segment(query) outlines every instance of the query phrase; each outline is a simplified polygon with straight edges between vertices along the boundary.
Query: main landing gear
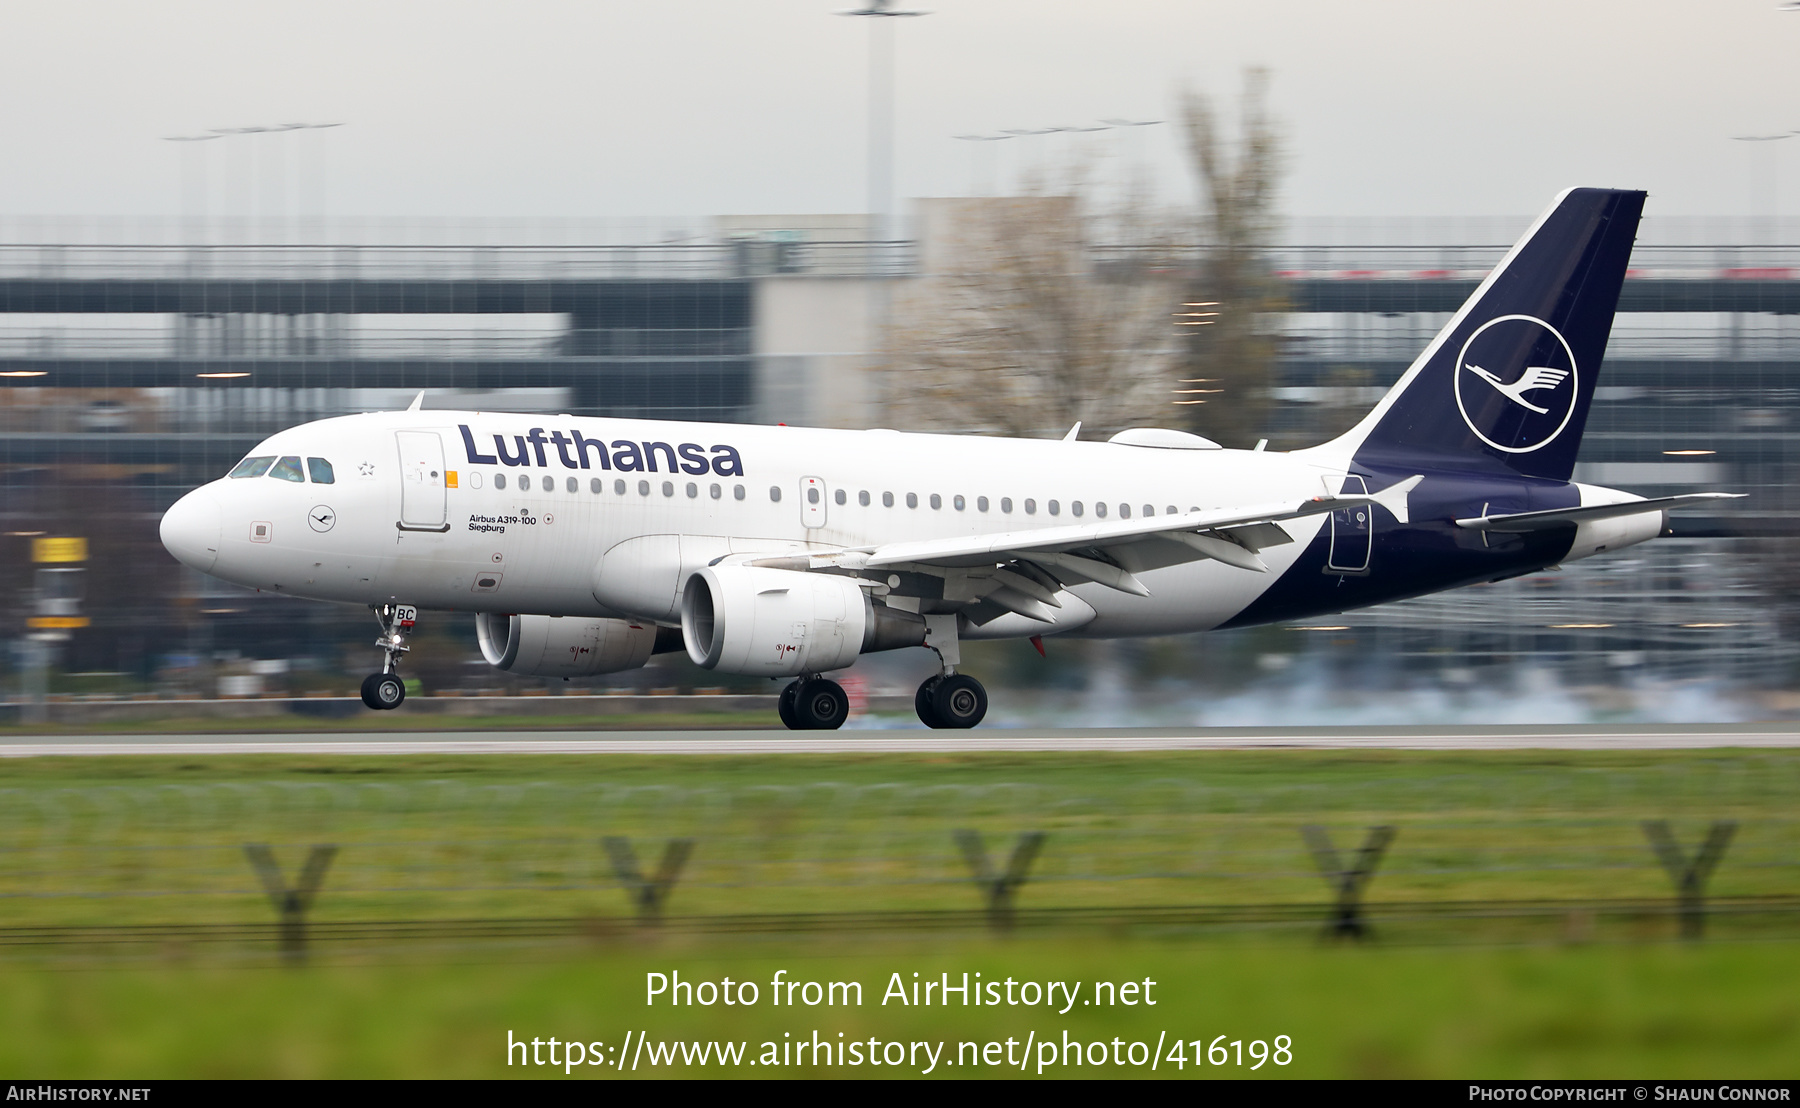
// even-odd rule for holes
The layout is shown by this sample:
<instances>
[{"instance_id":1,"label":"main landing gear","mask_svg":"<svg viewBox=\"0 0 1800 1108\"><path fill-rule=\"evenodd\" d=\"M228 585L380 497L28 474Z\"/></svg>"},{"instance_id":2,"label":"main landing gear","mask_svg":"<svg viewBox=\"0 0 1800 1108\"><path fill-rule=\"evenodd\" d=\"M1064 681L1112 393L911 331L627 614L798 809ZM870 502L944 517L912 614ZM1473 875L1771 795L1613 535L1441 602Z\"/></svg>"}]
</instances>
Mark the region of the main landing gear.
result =
<instances>
[{"instance_id":1,"label":"main landing gear","mask_svg":"<svg viewBox=\"0 0 1800 1108\"><path fill-rule=\"evenodd\" d=\"M984 687L974 677L954 672L960 661L955 614L930 614L925 617L927 627L925 645L940 656L941 672L921 684L915 697L915 708L921 721L933 729L968 729L980 724L988 708L988 698ZM801 676L784 687L778 699L778 713L782 722L791 730L838 729L846 721L849 709L848 696L839 684L817 674Z\"/></svg>"},{"instance_id":2,"label":"main landing gear","mask_svg":"<svg viewBox=\"0 0 1800 1108\"><path fill-rule=\"evenodd\" d=\"M778 699L778 714L788 729L799 730L819 729L834 730L842 726L850 712L848 696L839 684L818 674L799 678L785 686Z\"/></svg>"},{"instance_id":3,"label":"main landing gear","mask_svg":"<svg viewBox=\"0 0 1800 1108\"><path fill-rule=\"evenodd\" d=\"M975 727L984 718L988 705L988 698L984 687L973 677L955 672L955 667L961 663L955 614L932 614L926 616L927 631L925 645L938 653L942 672L922 683L915 696L915 709L921 721L932 729L965 729Z\"/></svg>"},{"instance_id":4,"label":"main landing gear","mask_svg":"<svg viewBox=\"0 0 1800 1108\"><path fill-rule=\"evenodd\" d=\"M988 705L987 693L980 682L967 674L945 673L931 678L921 684L915 696L915 709L921 721L933 729L965 729L974 727L984 718Z\"/></svg>"},{"instance_id":5,"label":"main landing gear","mask_svg":"<svg viewBox=\"0 0 1800 1108\"><path fill-rule=\"evenodd\" d=\"M405 687L397 672L400 656L411 649L402 643L402 631L410 632L417 622L417 609L413 606L388 603L372 608L383 633L374 643L384 651L383 670L364 678L361 689L362 700L370 709L389 710L399 707L405 699Z\"/></svg>"}]
</instances>

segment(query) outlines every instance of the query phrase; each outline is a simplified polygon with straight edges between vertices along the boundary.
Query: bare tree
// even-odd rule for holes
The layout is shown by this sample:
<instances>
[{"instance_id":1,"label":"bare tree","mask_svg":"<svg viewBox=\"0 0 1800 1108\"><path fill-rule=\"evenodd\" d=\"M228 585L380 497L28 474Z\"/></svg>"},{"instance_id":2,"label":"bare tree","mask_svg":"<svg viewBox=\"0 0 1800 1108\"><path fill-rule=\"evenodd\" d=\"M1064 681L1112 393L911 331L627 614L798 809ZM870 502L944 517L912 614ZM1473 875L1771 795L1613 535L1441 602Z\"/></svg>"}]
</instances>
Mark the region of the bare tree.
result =
<instances>
[{"instance_id":1,"label":"bare tree","mask_svg":"<svg viewBox=\"0 0 1800 1108\"><path fill-rule=\"evenodd\" d=\"M887 341L884 399L896 423L907 426L1031 435L1065 431L1078 420L1093 432L1169 420L1167 387L1179 348L1170 318L1181 292L1167 225L1133 197L1110 211L1097 211L1076 188L1068 194L927 202L923 275L897 298Z\"/></svg>"},{"instance_id":2,"label":"bare tree","mask_svg":"<svg viewBox=\"0 0 1800 1108\"><path fill-rule=\"evenodd\" d=\"M1210 97L1193 89L1183 94L1181 115L1188 151L1200 186L1200 261L1177 320L1184 335L1181 378L1175 387L1195 429L1230 446L1250 446L1265 424L1270 372L1279 348L1270 320L1287 309L1284 297L1265 260L1276 229L1275 198L1283 161L1280 137L1267 100L1269 72L1254 67L1246 71L1235 140L1224 135Z\"/></svg>"}]
</instances>

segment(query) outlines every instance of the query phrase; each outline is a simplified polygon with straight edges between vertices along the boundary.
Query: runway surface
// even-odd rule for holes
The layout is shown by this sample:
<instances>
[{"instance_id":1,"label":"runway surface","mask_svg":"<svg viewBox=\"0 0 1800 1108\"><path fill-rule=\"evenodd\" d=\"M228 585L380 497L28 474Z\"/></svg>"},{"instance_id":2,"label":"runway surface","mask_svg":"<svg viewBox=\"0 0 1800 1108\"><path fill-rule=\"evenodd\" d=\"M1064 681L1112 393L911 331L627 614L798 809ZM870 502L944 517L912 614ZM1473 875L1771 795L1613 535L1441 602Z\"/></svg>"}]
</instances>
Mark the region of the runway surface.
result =
<instances>
[{"instance_id":1,"label":"runway surface","mask_svg":"<svg viewBox=\"0 0 1800 1108\"><path fill-rule=\"evenodd\" d=\"M0 738L0 758L46 756L281 754L338 755L477 754L621 754L692 755L1037 752L1165 752L1209 750L1370 749L1433 751L1525 750L1651 750L1800 747L1800 731L1792 722L1750 724L1563 727L1449 728L1411 727L1322 729L981 729L965 732L913 730L850 730L812 734L773 730L764 731L468 732L439 731L402 734L244 734L13 736Z\"/></svg>"}]
</instances>

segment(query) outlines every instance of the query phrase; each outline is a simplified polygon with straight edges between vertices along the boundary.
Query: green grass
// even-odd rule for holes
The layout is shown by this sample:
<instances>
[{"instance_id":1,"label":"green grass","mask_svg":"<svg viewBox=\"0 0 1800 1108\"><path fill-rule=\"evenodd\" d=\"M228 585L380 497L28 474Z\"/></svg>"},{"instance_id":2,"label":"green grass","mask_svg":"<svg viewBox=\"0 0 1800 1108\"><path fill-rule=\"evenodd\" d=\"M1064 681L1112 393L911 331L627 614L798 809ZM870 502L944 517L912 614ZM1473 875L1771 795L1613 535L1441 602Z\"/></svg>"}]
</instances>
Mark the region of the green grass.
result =
<instances>
[{"instance_id":1,"label":"green grass","mask_svg":"<svg viewBox=\"0 0 1800 1108\"><path fill-rule=\"evenodd\" d=\"M311 842L342 847L312 913L321 920L563 916L594 919L595 941L321 944L309 969L280 968L270 950L181 942L134 952L14 949L0 957L0 1077L304 1076L505 1076L505 1033L617 1043L628 1029L653 1037L782 1041L783 1033L981 1042L1064 1032L1082 1040L1291 1036L1295 1062L1260 1075L1495 1077L1792 1077L1800 1050L1800 942L1671 943L1667 918L1619 928L1577 917L1511 932L1453 921L1425 929L1382 916L1381 904L1406 900L1667 898L1672 887L1645 845L1639 820L1667 817L1690 849L1713 818L1736 819L1740 828L1709 889L1716 895L1791 895L1800 890L1800 751L1512 752L1272 751L1139 755L519 756L279 756L56 758L0 760L0 926L269 921L273 916L240 849L245 842L271 842L291 875ZM1347 852L1375 822L1401 829L1369 891L1378 937L1370 947L1320 946L1313 930L1027 931L1009 940L971 934L655 937L615 924L630 912L598 844L602 834L629 835L647 869L668 837L692 836L697 847L668 904L672 914L970 908L979 903L949 832L972 826L1001 854L1020 830L1045 830L1046 846L1019 896L1020 907L1323 902L1327 895L1297 832L1305 822L1324 823ZM902 1009L877 1003L889 973L969 972L991 978L1159 981L1156 1009ZM685 977L767 981L778 968L802 978L861 981L867 1003L845 1011L746 1008L645 1009L644 973L679 969ZM1713 936L1754 934L1715 920Z\"/></svg>"},{"instance_id":2,"label":"green grass","mask_svg":"<svg viewBox=\"0 0 1800 1108\"><path fill-rule=\"evenodd\" d=\"M1164 755L925 755L685 757L335 757L269 756L22 760L0 763L0 925L264 921L269 911L241 847L267 841L292 872L313 842L341 847L315 911L324 920L472 917L620 917L630 912L599 839L627 836L647 871L672 837L697 843L668 906L671 913L714 914L973 908L978 903L952 831L980 830L991 854L1003 860L1022 831L1047 833L1020 906L1319 903L1326 893L1298 831L1304 823L1325 824L1346 856L1376 823L1400 829L1368 896L1378 901L1559 900L1668 896L1671 883L1645 844L1641 820L1666 817L1690 846L1714 819L1737 820L1739 831L1708 889L1716 896L1794 895L1800 868L1800 755L1792 752L1442 753L1290 751Z\"/></svg>"},{"instance_id":3,"label":"green grass","mask_svg":"<svg viewBox=\"0 0 1800 1108\"><path fill-rule=\"evenodd\" d=\"M1454 949L1354 949L1260 940L1201 943L969 939L640 945L468 959L413 952L405 962L343 962L297 970L269 966L156 964L75 968L0 964L0 1076L40 1078L207 1077L556 1077L560 1069L506 1067L506 1034L618 1045L628 1030L652 1039L748 1040L753 1054L782 1036L948 1042L1040 1038L1154 1043L1162 1032L1187 1040L1292 1038L1293 1062L1260 1070L1258 1077L1618 1078L1793 1078L1800 1053L1800 947L1792 944ZM1046 981L1155 980L1155 1008L951 1008L908 1009L879 1003L890 973ZM760 982L760 1003L753 1007L645 1007L645 974ZM778 968L801 980L859 981L862 1007L772 1008L767 983ZM913 1068L742 1068L743 1076L912 1076ZM1158 1067L1157 1076L1248 1076L1236 1066L1193 1068ZM1149 1076L1142 1068L1086 1066L1046 1072L1091 1076ZM726 1075L729 1070L652 1067L640 1060L637 1076ZM940 1066L934 1076L1018 1076L1018 1070ZM587 1076L630 1076L595 1068Z\"/></svg>"},{"instance_id":4,"label":"green grass","mask_svg":"<svg viewBox=\"0 0 1800 1108\"><path fill-rule=\"evenodd\" d=\"M275 729L283 733L372 736L388 733L530 731L585 731L766 729L776 725L772 708L766 711L736 711L646 712L599 715L577 713L561 714L499 715L376 714L363 711L343 717L318 717L289 712L281 715L228 717L207 716L105 719L76 723L0 723L0 735L23 738L41 735L49 738L96 735L135 735L238 734Z\"/></svg>"}]
</instances>

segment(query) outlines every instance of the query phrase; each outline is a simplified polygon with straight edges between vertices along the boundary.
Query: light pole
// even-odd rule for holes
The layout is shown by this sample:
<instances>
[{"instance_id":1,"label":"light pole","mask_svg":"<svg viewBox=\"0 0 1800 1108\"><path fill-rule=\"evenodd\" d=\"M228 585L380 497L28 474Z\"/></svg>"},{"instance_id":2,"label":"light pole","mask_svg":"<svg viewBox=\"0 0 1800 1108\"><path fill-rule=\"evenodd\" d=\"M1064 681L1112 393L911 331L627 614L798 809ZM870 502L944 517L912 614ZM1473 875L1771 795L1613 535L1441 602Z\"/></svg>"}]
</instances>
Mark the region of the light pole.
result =
<instances>
[{"instance_id":1,"label":"light pole","mask_svg":"<svg viewBox=\"0 0 1800 1108\"><path fill-rule=\"evenodd\" d=\"M222 138L216 133L193 135L165 136L164 141L181 144L181 211L184 234L191 245L200 245L205 238L206 198L206 167L203 148L198 144Z\"/></svg>"},{"instance_id":2,"label":"light pole","mask_svg":"<svg viewBox=\"0 0 1800 1108\"><path fill-rule=\"evenodd\" d=\"M1778 213L1778 167L1772 143L1793 137L1794 132L1776 134L1744 135L1732 136L1733 140L1750 144L1752 161L1750 199L1750 209L1753 221L1761 214L1764 220L1764 236L1773 244ZM1766 189L1762 198L1767 204L1758 204L1759 176L1766 178ZM1762 175L1756 172L1756 151L1762 151Z\"/></svg>"},{"instance_id":3,"label":"light pole","mask_svg":"<svg viewBox=\"0 0 1800 1108\"><path fill-rule=\"evenodd\" d=\"M1161 125L1166 121L1160 120L1131 120L1118 118L1100 120L1100 121L1117 130L1125 132L1129 136L1130 156L1140 164L1143 160L1140 137L1143 128Z\"/></svg>"},{"instance_id":4,"label":"light pole","mask_svg":"<svg viewBox=\"0 0 1800 1108\"><path fill-rule=\"evenodd\" d=\"M1010 139L1016 136L1009 134L983 135L979 134L952 135L954 139L971 143L970 182L969 192L971 196L980 195L991 195L995 192L994 181L996 176L994 168L994 158L995 148L989 144ZM983 153L989 155L986 174L979 173L977 164ZM977 185L978 178L986 181L987 187L985 194Z\"/></svg>"},{"instance_id":5,"label":"light pole","mask_svg":"<svg viewBox=\"0 0 1800 1108\"><path fill-rule=\"evenodd\" d=\"M837 14L870 19L869 112L868 139L868 204L871 223L869 234L872 243L888 241L887 215L892 202L894 161L893 149L894 107L894 56L892 36L886 25L888 19L923 16L926 12L894 9L892 0L870 0L867 6ZM871 262L876 256L871 246Z\"/></svg>"},{"instance_id":6,"label":"light pole","mask_svg":"<svg viewBox=\"0 0 1800 1108\"><path fill-rule=\"evenodd\" d=\"M276 124L212 129L211 134L215 137L243 136L321 130L342 126L342 122L320 123L291 122ZM279 220L285 208L285 188L282 180L283 168L279 162L279 148L275 152L277 160L270 178L274 195L274 204L264 204ZM246 169L245 200L245 212L247 219L254 209L254 160ZM294 206L297 223L302 203L300 178L302 167L297 157L295 167ZM322 163L319 190L320 218L324 213L324 188Z\"/></svg>"}]
</instances>

